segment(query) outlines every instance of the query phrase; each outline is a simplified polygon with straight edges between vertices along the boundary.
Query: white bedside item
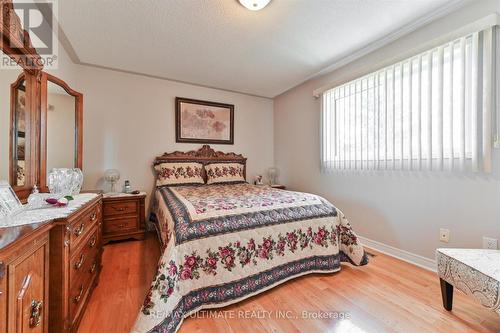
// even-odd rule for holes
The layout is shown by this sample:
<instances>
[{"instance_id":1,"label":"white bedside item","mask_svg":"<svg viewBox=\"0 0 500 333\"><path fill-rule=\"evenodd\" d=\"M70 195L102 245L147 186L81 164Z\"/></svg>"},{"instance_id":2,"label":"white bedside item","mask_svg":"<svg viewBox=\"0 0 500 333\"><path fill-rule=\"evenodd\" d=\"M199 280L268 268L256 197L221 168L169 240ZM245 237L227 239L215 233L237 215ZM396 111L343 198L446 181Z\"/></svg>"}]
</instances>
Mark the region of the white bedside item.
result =
<instances>
[{"instance_id":1,"label":"white bedside item","mask_svg":"<svg viewBox=\"0 0 500 333\"><path fill-rule=\"evenodd\" d=\"M110 184L110 192L112 193L116 193L115 186L115 185L118 181L120 178L120 174L118 170L114 169L109 169L105 171L104 176L105 181Z\"/></svg>"}]
</instances>

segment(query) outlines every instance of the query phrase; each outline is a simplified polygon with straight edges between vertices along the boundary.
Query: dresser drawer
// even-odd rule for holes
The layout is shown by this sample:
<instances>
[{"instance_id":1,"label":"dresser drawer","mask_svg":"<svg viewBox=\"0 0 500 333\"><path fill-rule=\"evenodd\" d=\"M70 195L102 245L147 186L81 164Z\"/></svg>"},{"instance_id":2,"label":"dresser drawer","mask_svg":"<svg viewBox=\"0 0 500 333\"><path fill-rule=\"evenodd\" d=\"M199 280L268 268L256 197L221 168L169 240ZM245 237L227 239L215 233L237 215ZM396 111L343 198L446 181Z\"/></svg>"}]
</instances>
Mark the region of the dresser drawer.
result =
<instances>
[{"instance_id":1,"label":"dresser drawer","mask_svg":"<svg viewBox=\"0 0 500 333\"><path fill-rule=\"evenodd\" d=\"M70 226L71 233L70 238L71 244L71 248L73 249L79 246L93 226L96 225L101 218L100 213L101 212L99 204L95 204L92 208L88 210L78 219L72 222Z\"/></svg>"},{"instance_id":2,"label":"dresser drawer","mask_svg":"<svg viewBox=\"0 0 500 333\"><path fill-rule=\"evenodd\" d=\"M70 265L70 283L72 283L81 275L85 275L87 271L89 271L92 265L92 262L96 259L99 252L99 229L95 225L89 234L84 241L82 246L78 250L71 254Z\"/></svg>"},{"instance_id":3,"label":"dresser drawer","mask_svg":"<svg viewBox=\"0 0 500 333\"><path fill-rule=\"evenodd\" d=\"M138 218L136 217L125 217L127 218L113 219L106 219L104 222L104 226L103 231L105 234L108 233L118 233L136 229L138 228Z\"/></svg>"},{"instance_id":4,"label":"dresser drawer","mask_svg":"<svg viewBox=\"0 0 500 333\"><path fill-rule=\"evenodd\" d=\"M97 226L95 226L84 242L82 247L73 255L70 261L70 289L69 293L70 319L72 321L77 317L81 307L85 304L85 299L90 288L97 275L100 262L100 252L99 243L100 241L98 235L99 230Z\"/></svg>"},{"instance_id":5,"label":"dresser drawer","mask_svg":"<svg viewBox=\"0 0 500 333\"><path fill-rule=\"evenodd\" d=\"M87 274L81 276L71 285L69 293L69 320L73 326L75 319L79 317L79 313L82 309L85 303L86 303L86 299L89 295L89 291L91 288L94 281L97 276L96 272L98 268L95 268L95 272L92 274L87 273Z\"/></svg>"},{"instance_id":6,"label":"dresser drawer","mask_svg":"<svg viewBox=\"0 0 500 333\"><path fill-rule=\"evenodd\" d=\"M137 201L124 201L120 202L110 202L105 204L104 207L104 216L107 217L107 216L126 215L137 214L138 212L138 206Z\"/></svg>"},{"instance_id":7,"label":"dresser drawer","mask_svg":"<svg viewBox=\"0 0 500 333\"><path fill-rule=\"evenodd\" d=\"M79 323L83 315L90 296L98 280L101 268L102 246L102 197L99 195L75 210L70 216L56 221L50 232L50 245L51 249L50 264L50 274L51 278L49 299L50 307L49 332L60 333L77 332Z\"/></svg>"}]
</instances>

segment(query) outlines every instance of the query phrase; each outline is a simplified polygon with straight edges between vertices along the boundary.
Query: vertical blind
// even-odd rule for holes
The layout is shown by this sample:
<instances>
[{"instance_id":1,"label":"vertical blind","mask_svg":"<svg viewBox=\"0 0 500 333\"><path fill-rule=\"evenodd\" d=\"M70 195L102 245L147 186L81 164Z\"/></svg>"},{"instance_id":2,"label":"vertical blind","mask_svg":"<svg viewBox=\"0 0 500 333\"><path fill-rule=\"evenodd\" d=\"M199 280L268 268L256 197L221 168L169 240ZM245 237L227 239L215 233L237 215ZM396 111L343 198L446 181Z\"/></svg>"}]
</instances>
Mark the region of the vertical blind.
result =
<instances>
[{"instance_id":1,"label":"vertical blind","mask_svg":"<svg viewBox=\"0 0 500 333\"><path fill-rule=\"evenodd\" d=\"M493 134L495 99L495 27L490 28L467 35L322 93L321 102L321 166L323 171L342 169L370 170L375 169L404 170L464 170L490 172Z\"/></svg>"}]
</instances>

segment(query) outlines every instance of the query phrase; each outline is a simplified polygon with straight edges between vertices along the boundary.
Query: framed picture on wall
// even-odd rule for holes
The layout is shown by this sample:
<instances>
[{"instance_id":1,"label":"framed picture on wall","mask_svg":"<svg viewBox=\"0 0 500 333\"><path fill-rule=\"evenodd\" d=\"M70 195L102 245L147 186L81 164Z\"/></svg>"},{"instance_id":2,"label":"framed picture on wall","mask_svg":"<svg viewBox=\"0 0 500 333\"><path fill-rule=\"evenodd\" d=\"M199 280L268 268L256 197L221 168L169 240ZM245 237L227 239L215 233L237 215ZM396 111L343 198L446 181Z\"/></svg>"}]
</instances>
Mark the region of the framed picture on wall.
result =
<instances>
[{"instance_id":1,"label":"framed picture on wall","mask_svg":"<svg viewBox=\"0 0 500 333\"><path fill-rule=\"evenodd\" d=\"M234 105L207 101L176 97L176 142L193 143L234 144Z\"/></svg>"}]
</instances>

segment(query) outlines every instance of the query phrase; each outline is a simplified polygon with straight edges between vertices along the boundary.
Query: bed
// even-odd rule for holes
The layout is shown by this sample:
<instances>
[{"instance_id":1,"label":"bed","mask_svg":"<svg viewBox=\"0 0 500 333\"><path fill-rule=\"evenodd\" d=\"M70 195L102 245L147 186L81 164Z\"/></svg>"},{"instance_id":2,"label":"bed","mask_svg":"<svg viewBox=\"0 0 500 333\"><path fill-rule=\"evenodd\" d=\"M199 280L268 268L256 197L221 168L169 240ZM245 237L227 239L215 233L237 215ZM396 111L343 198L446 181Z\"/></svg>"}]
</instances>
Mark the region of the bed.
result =
<instances>
[{"instance_id":1,"label":"bed","mask_svg":"<svg viewBox=\"0 0 500 333\"><path fill-rule=\"evenodd\" d=\"M369 260L344 214L324 199L312 194L275 189L268 186L257 186L240 181L208 184L190 183L157 186L153 199L152 216L162 247L162 253L156 274L133 329L133 332L177 332L184 318L201 309L222 307L255 295L293 278L312 273L331 273L341 270L341 262L348 262L354 265L365 265ZM244 177L246 172L246 160L243 156L231 153L216 152L208 146L203 146L200 150L188 152L176 152L157 157L154 164L192 162L201 163L206 168L214 163L235 163L240 166ZM197 172L206 180L207 172L201 169Z\"/></svg>"}]
</instances>

